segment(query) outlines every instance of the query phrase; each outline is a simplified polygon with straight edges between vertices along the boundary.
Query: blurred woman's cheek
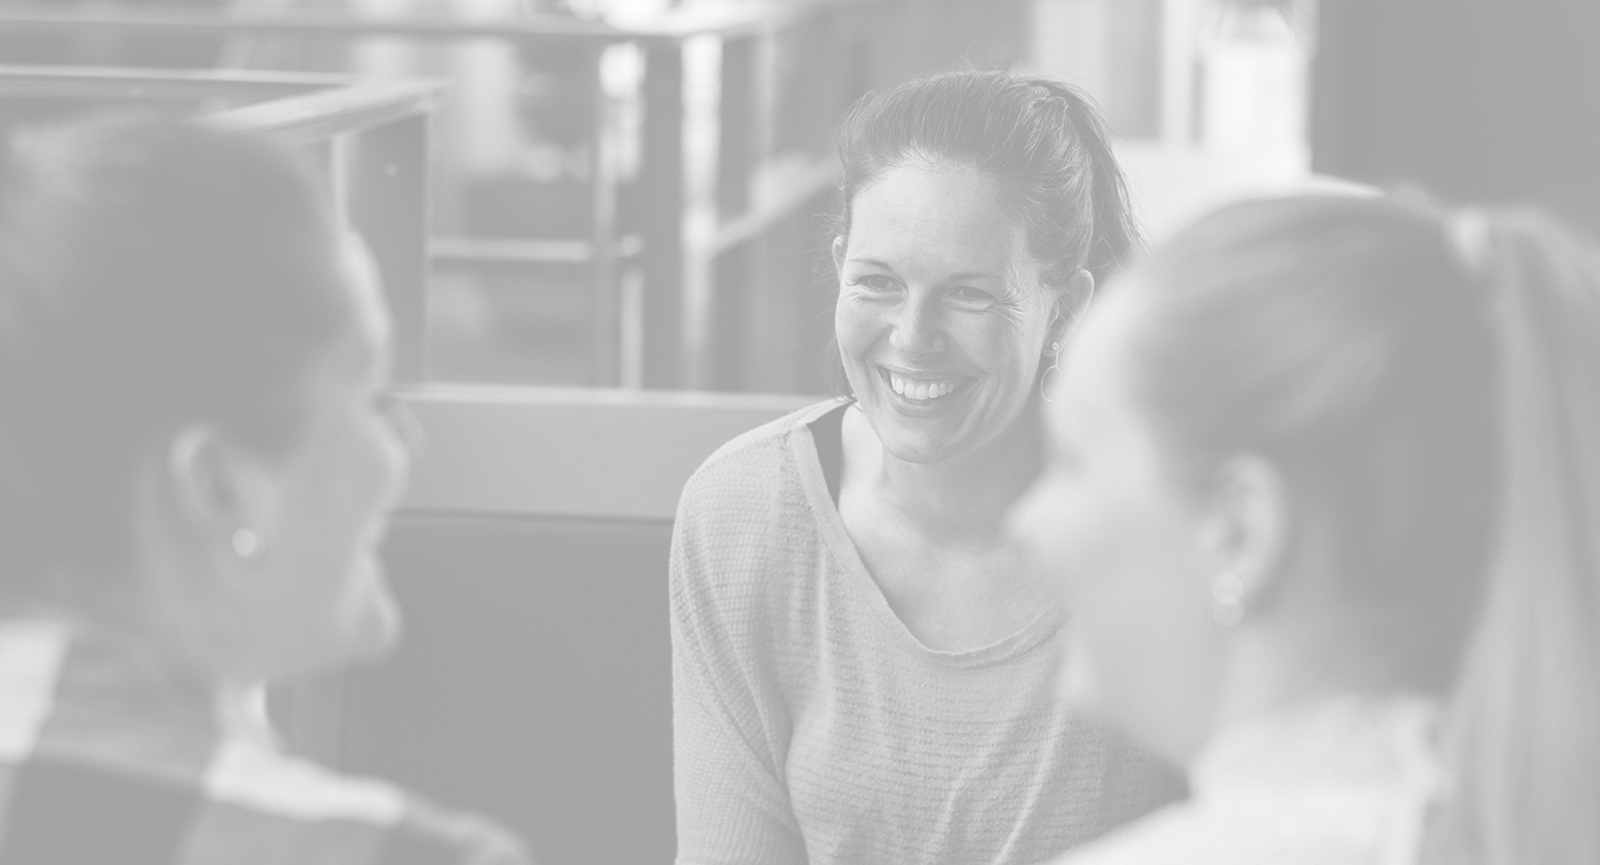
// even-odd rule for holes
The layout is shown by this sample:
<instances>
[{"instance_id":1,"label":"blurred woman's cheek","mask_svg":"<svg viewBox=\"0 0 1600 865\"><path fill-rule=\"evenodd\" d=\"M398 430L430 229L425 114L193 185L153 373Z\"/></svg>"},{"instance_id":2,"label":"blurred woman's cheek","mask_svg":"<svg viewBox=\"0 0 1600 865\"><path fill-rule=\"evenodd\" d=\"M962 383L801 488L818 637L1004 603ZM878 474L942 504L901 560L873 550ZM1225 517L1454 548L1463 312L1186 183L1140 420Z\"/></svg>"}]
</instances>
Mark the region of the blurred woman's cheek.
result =
<instances>
[{"instance_id":1,"label":"blurred woman's cheek","mask_svg":"<svg viewBox=\"0 0 1600 865\"><path fill-rule=\"evenodd\" d=\"M1095 546L1106 533L1097 529L1096 509L1081 478L1075 480L1058 468L1047 473L1018 503L1011 523L1033 566L1067 615L1057 695L1064 709L1107 718L1111 712L1105 687L1104 655L1108 650L1115 656L1115 646L1107 643L1118 629L1114 607L1106 593L1111 587L1094 582L1108 577L1089 560L1106 551Z\"/></svg>"},{"instance_id":2,"label":"blurred woman's cheek","mask_svg":"<svg viewBox=\"0 0 1600 865\"><path fill-rule=\"evenodd\" d=\"M1056 491L1052 476L1047 473L1024 493L1013 506L1007 518L1007 530L1018 545L1027 563L1041 582L1058 591L1062 583L1056 568L1057 553L1053 528L1057 518L1054 502Z\"/></svg>"},{"instance_id":3,"label":"blurred woman's cheek","mask_svg":"<svg viewBox=\"0 0 1600 865\"><path fill-rule=\"evenodd\" d=\"M384 438L385 462L387 471L388 485L387 506L391 508L398 506L409 484L418 449L417 442L421 440L407 437L394 430L385 430Z\"/></svg>"},{"instance_id":4,"label":"blurred woman's cheek","mask_svg":"<svg viewBox=\"0 0 1600 865\"><path fill-rule=\"evenodd\" d=\"M1106 715L1104 694L1084 632L1069 619L1065 638L1062 642L1063 657L1058 685L1058 698L1064 708L1075 712L1098 716Z\"/></svg>"}]
</instances>

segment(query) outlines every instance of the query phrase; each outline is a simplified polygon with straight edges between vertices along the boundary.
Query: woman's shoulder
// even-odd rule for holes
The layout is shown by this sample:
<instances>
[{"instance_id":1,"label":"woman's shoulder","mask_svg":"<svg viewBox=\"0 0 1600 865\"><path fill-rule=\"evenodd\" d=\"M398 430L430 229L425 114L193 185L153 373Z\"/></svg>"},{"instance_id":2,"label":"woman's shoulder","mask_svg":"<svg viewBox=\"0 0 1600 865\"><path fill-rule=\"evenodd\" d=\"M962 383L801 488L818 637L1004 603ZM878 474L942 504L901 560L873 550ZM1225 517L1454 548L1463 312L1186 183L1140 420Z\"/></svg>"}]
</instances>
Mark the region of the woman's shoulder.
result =
<instances>
[{"instance_id":1,"label":"woman's shoulder","mask_svg":"<svg viewBox=\"0 0 1600 865\"><path fill-rule=\"evenodd\" d=\"M327 862L344 863L339 852L350 846L368 847L373 856L347 860L365 865L393 862L437 863L441 865L470 862L491 865L525 865L529 859L520 841L509 831L481 815L445 809L388 781L347 775L250 741L231 741L220 746L202 786L211 812L234 813L244 819L227 822L208 834L221 852L231 850L240 858L221 857L219 861L256 862L247 853L292 837L308 849L322 850Z\"/></svg>"},{"instance_id":2,"label":"woman's shoulder","mask_svg":"<svg viewBox=\"0 0 1600 865\"><path fill-rule=\"evenodd\" d=\"M1325 805L1329 798L1288 787L1280 790L1255 790L1246 795L1212 796L1202 794L1168 805L1069 852L1052 865L1140 865L1144 863L1180 861L1194 865L1231 865L1242 862L1269 862L1285 865L1369 865L1397 860L1392 856L1407 835L1397 832L1393 797L1365 796L1358 790L1335 792L1343 813L1331 817Z\"/></svg>"},{"instance_id":3,"label":"woman's shoulder","mask_svg":"<svg viewBox=\"0 0 1600 865\"><path fill-rule=\"evenodd\" d=\"M697 512L731 510L744 513L767 510L783 499L773 497L775 492L798 489L805 480L804 472L813 467L800 465L795 458L793 437L816 419L842 403L841 399L829 399L802 408L743 433L718 448L691 476L685 486L679 508L680 517Z\"/></svg>"},{"instance_id":4,"label":"woman's shoulder","mask_svg":"<svg viewBox=\"0 0 1600 865\"><path fill-rule=\"evenodd\" d=\"M331 865L466 865L526 865L530 861L515 835L476 815L442 810L388 782L350 777L261 745L223 741L200 773L181 762L154 767L121 755L107 758L75 753L53 753L12 763L0 760L0 776L9 776L8 802L0 815L0 847L26 861L95 862L128 861L257 863L310 860Z\"/></svg>"}]
</instances>

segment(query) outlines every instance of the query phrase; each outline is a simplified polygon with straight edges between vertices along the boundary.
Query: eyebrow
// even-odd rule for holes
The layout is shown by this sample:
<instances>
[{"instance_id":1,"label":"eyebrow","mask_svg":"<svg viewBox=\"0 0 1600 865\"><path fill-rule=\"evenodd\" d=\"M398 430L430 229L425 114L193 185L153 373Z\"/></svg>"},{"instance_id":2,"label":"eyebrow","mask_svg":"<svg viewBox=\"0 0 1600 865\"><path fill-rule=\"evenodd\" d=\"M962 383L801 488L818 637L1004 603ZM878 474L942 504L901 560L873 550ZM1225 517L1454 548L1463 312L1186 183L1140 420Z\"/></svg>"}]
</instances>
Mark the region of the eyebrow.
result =
<instances>
[{"instance_id":1,"label":"eyebrow","mask_svg":"<svg viewBox=\"0 0 1600 865\"><path fill-rule=\"evenodd\" d=\"M1005 281L1005 277L998 273L982 271L968 271L945 276L943 281L950 282L978 278ZM847 263L856 263L876 267L891 272L897 272L894 267L883 261L877 259L860 257L851 257L847 259Z\"/></svg>"},{"instance_id":2,"label":"eyebrow","mask_svg":"<svg viewBox=\"0 0 1600 865\"><path fill-rule=\"evenodd\" d=\"M855 263L867 265L894 272L894 268L887 263L883 261L876 259L852 256L846 260L846 263Z\"/></svg>"}]
</instances>

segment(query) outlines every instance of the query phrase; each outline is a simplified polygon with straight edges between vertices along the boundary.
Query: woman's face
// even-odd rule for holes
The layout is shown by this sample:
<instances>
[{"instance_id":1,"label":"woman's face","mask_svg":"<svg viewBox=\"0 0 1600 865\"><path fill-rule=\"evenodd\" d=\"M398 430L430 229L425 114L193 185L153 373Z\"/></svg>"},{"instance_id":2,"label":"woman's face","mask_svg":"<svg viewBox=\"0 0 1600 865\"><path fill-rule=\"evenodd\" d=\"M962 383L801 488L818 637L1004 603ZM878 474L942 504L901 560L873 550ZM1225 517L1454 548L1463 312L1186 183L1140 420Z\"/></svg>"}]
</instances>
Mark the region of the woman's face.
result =
<instances>
[{"instance_id":1,"label":"woman's face","mask_svg":"<svg viewBox=\"0 0 1600 865\"><path fill-rule=\"evenodd\" d=\"M849 235L834 247L841 282L835 325L847 378L876 435L893 455L908 462L934 463L973 453L999 441L1031 404L1055 304L1038 282L1037 270L1024 249L1022 233L995 203L989 182L977 172L960 168L905 165L889 170L854 197Z\"/></svg>"},{"instance_id":2,"label":"woman's face","mask_svg":"<svg viewBox=\"0 0 1600 865\"><path fill-rule=\"evenodd\" d=\"M1202 734L1219 671L1222 630L1212 621L1205 539L1207 520L1195 498L1175 483L1156 433L1132 394L1127 359L1142 300L1127 284L1113 287L1087 318L1062 358L1060 383L1046 409L1047 469L1014 510L1012 525L1060 593L1071 618L1064 688L1071 704L1100 713L1176 760L1186 760Z\"/></svg>"},{"instance_id":3,"label":"woman's face","mask_svg":"<svg viewBox=\"0 0 1600 865\"><path fill-rule=\"evenodd\" d=\"M407 479L411 457L401 408L387 391L392 349L387 314L371 262L353 241L347 255L346 278L359 313L357 326L316 371L309 390L310 416L302 438L287 458L265 463L273 494L261 531L265 549L244 580L257 589L248 602L268 644L259 648L257 675L268 679L296 675L385 651L398 636L399 614L377 554L389 510L397 504Z\"/></svg>"}]
</instances>

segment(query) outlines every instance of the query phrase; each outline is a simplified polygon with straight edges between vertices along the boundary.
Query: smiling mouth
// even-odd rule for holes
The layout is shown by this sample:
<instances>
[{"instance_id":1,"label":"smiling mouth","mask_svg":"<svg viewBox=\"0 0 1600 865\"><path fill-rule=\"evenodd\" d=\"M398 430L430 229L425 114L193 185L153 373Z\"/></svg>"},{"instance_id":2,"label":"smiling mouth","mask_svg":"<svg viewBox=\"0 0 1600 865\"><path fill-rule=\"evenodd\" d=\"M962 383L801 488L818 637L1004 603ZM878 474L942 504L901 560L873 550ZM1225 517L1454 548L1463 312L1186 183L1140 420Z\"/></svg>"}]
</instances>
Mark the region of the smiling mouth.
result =
<instances>
[{"instance_id":1,"label":"smiling mouth","mask_svg":"<svg viewBox=\"0 0 1600 865\"><path fill-rule=\"evenodd\" d=\"M904 377L886 369L880 370L893 392L912 402L930 403L961 391L967 383L968 379L957 377L942 379L915 379Z\"/></svg>"}]
</instances>

